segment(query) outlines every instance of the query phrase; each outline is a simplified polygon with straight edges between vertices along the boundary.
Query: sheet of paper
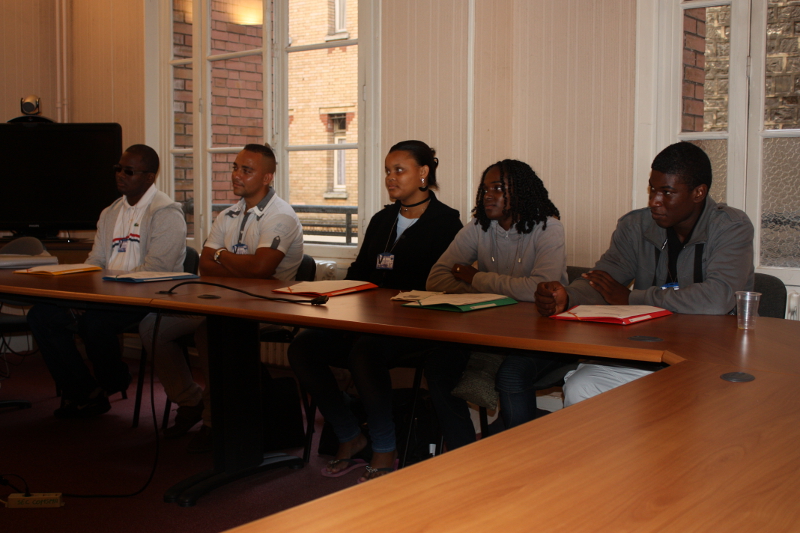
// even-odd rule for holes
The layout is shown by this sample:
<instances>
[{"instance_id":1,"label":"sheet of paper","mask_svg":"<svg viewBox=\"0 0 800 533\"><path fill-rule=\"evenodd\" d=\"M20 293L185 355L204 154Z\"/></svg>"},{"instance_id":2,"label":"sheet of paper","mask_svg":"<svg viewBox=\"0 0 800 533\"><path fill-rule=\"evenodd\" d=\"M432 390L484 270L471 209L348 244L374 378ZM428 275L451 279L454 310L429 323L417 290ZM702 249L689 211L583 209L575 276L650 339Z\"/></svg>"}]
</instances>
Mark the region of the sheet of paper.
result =
<instances>
[{"instance_id":1,"label":"sheet of paper","mask_svg":"<svg viewBox=\"0 0 800 533\"><path fill-rule=\"evenodd\" d=\"M184 272L151 272L142 271L136 272L121 274L114 276L119 279L170 279L190 275L192 275Z\"/></svg>"},{"instance_id":2,"label":"sheet of paper","mask_svg":"<svg viewBox=\"0 0 800 533\"><path fill-rule=\"evenodd\" d=\"M23 270L14 271L21 273L49 273L54 274L70 272L77 272L103 270L101 268L95 265L83 263L85 264L73 264L47 265L39 266Z\"/></svg>"},{"instance_id":3,"label":"sheet of paper","mask_svg":"<svg viewBox=\"0 0 800 533\"><path fill-rule=\"evenodd\" d=\"M483 293L466 293L462 294L440 294L428 297L418 302L422 306L448 304L457 306L474 304L484 302L506 298L504 295Z\"/></svg>"},{"instance_id":4,"label":"sheet of paper","mask_svg":"<svg viewBox=\"0 0 800 533\"><path fill-rule=\"evenodd\" d=\"M444 294L443 292L427 291L408 291L406 292L400 292L395 296L391 298L391 300L402 301L417 301L436 295Z\"/></svg>"},{"instance_id":5,"label":"sheet of paper","mask_svg":"<svg viewBox=\"0 0 800 533\"><path fill-rule=\"evenodd\" d=\"M580 318L615 318L622 319L650 313L656 313L664 309L652 306L640 305L580 305L560 315L573 316Z\"/></svg>"},{"instance_id":6,"label":"sheet of paper","mask_svg":"<svg viewBox=\"0 0 800 533\"><path fill-rule=\"evenodd\" d=\"M327 293L365 285L368 282L352 280L322 280L324 281L302 282L298 283L286 288L282 290L300 293L302 292Z\"/></svg>"}]
</instances>

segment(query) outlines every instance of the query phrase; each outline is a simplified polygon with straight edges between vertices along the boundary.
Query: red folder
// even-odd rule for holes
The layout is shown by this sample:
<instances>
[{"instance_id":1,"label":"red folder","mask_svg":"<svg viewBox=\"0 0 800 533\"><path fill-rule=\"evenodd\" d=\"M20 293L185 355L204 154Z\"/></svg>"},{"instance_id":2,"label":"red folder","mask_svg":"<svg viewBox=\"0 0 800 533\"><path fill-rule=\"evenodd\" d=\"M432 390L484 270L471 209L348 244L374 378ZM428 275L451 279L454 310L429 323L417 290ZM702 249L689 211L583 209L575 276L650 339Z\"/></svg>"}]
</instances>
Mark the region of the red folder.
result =
<instances>
[{"instance_id":1,"label":"red folder","mask_svg":"<svg viewBox=\"0 0 800 533\"><path fill-rule=\"evenodd\" d=\"M599 305L579 305L573 307L567 311L551 317L558 320L579 321L596 322L627 325L673 314L668 310L652 306L627 306L623 305L619 306Z\"/></svg>"}]
</instances>

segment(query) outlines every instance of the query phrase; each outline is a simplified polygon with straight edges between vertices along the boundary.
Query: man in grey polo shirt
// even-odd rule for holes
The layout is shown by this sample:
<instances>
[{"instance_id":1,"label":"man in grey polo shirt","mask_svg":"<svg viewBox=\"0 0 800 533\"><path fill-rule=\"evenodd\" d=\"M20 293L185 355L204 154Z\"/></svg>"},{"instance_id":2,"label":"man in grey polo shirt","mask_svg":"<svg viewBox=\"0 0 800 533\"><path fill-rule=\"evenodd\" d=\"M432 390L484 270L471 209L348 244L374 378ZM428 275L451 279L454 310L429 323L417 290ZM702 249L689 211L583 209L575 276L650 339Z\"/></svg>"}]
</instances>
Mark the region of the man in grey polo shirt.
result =
<instances>
[{"instance_id":1,"label":"man in grey polo shirt","mask_svg":"<svg viewBox=\"0 0 800 533\"><path fill-rule=\"evenodd\" d=\"M232 183L234 193L242 197L240 201L217 216L200 258L200 273L204 276L215 276L294 280L303 255L303 234L300 222L289 204L277 196L271 186L276 168L275 155L269 146L249 144L238 154L233 164ZM207 350L204 318L164 316L160 322L154 359L156 371L170 400L178 405L175 423L164 431L165 438L180 438L202 420L203 426L190 442L187 451L191 453L209 452L212 446L209 392L208 386L204 390L194 381L177 340L185 335L194 333L207 384ZM147 350L151 350L156 314L150 314L140 323L140 334Z\"/></svg>"}]
</instances>

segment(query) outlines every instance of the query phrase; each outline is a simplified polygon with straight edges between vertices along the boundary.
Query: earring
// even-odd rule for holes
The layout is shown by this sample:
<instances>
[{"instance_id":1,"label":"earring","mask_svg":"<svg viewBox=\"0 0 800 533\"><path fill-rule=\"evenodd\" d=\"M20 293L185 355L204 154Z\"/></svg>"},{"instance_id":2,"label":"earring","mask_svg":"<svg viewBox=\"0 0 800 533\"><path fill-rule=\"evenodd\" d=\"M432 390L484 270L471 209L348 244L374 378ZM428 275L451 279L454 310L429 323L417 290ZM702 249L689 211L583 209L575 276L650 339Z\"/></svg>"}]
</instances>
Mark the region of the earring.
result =
<instances>
[{"instance_id":1,"label":"earring","mask_svg":"<svg viewBox=\"0 0 800 533\"><path fill-rule=\"evenodd\" d=\"M428 188L425 184L425 178L421 178L421 180L422 186L420 187L419 188L420 191L424 192L428 190Z\"/></svg>"}]
</instances>

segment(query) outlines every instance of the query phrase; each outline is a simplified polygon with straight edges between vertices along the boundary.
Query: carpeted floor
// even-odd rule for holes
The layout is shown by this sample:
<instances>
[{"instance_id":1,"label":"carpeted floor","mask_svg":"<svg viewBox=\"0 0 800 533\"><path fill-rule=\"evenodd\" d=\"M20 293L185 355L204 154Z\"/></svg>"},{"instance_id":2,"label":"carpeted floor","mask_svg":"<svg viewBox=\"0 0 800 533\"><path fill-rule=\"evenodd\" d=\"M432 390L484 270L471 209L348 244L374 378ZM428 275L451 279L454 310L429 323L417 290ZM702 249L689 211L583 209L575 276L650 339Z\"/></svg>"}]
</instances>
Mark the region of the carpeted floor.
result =
<instances>
[{"instance_id":1,"label":"carpeted floor","mask_svg":"<svg viewBox=\"0 0 800 533\"><path fill-rule=\"evenodd\" d=\"M16 410L0 409L0 475L14 474L24 478L32 492L58 492L74 494L130 494L139 490L147 480L157 453L150 399L150 385L146 384L142 418L138 428L131 428L135 386L131 386L127 401L115 394L110 412L93 420L58 420L51 415L59 404L53 383L39 355L33 355L22 360L11 355L10 378L0 382L0 400L22 398L32 401L32 409ZM328 458L312 453L311 463L299 471L284 468L238 480L201 498L195 507L184 508L161 501L166 489L185 478L211 466L211 455L189 455L184 452L191 434L179 440L161 441L154 479L141 493L134 496L103 498L65 497L66 506L53 509L0 509L0 531L12 533L65 532L179 532L204 533L219 532L354 485L360 474L360 469L339 478L325 478L319 474ZM160 423L165 397L160 384L155 382L155 408ZM13 489L0 486L0 499L4 500ZM319 437L322 420L318 416L315 437ZM301 457L301 449L286 451ZM19 486L19 479L12 476L8 480ZM135 375L137 365L131 361L129 365Z\"/></svg>"}]
</instances>

